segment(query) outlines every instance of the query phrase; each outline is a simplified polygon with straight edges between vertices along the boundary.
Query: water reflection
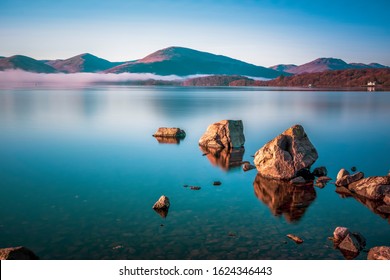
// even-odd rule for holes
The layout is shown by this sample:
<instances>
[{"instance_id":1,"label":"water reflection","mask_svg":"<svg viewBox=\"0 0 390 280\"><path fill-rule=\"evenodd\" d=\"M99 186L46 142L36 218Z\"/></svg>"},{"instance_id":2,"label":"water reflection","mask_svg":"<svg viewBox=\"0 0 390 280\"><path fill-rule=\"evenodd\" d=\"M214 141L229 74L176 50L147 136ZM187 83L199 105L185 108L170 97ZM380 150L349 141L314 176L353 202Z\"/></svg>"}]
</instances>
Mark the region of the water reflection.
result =
<instances>
[{"instance_id":1,"label":"water reflection","mask_svg":"<svg viewBox=\"0 0 390 280\"><path fill-rule=\"evenodd\" d=\"M169 137L164 137L158 136L154 136L154 137L158 142L160 144L180 144L180 142L182 139L183 138Z\"/></svg>"},{"instance_id":2,"label":"water reflection","mask_svg":"<svg viewBox=\"0 0 390 280\"><path fill-rule=\"evenodd\" d=\"M284 215L286 220L289 222L296 222L300 220L309 206L316 198L316 191L312 185L304 186L295 186L286 182L269 179L263 177L258 174L253 184L256 197L268 206L273 214L273 215L278 216Z\"/></svg>"},{"instance_id":3,"label":"water reflection","mask_svg":"<svg viewBox=\"0 0 390 280\"><path fill-rule=\"evenodd\" d=\"M168 210L167 208L159 209L155 208L157 209L152 209L163 218L166 218L168 214Z\"/></svg>"},{"instance_id":4,"label":"water reflection","mask_svg":"<svg viewBox=\"0 0 390 280\"><path fill-rule=\"evenodd\" d=\"M245 150L244 148L232 149L215 149L199 146L199 147L202 152L208 159L212 165L220 167L223 170L228 171L233 168L241 166Z\"/></svg>"},{"instance_id":5,"label":"water reflection","mask_svg":"<svg viewBox=\"0 0 390 280\"><path fill-rule=\"evenodd\" d=\"M347 198L352 197L359 202L365 206L369 209L374 213L378 215L384 219L388 219L388 220L390 224L390 205L388 205L382 201L378 200L371 200L367 198L351 193L348 189L340 187L338 187L337 189L336 187L336 192L343 198Z\"/></svg>"}]
</instances>

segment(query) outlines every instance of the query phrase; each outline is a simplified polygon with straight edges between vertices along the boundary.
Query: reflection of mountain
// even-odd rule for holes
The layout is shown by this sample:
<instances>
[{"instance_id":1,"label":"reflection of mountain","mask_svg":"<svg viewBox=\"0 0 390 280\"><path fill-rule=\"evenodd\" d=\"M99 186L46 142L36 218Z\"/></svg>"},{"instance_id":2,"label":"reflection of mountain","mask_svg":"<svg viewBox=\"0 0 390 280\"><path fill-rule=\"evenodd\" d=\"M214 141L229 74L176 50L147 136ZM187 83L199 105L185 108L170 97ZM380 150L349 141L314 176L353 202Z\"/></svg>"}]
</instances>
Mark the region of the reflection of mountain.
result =
<instances>
[{"instance_id":1,"label":"reflection of mountain","mask_svg":"<svg viewBox=\"0 0 390 280\"><path fill-rule=\"evenodd\" d=\"M349 192L342 192L340 189L342 188L337 188L336 191L340 194L342 198L351 197L352 197L364 205L374 213L380 216L385 219L389 219L388 220L390 224L390 205L385 204L383 201L371 200L361 196L359 196L348 191Z\"/></svg>"},{"instance_id":2,"label":"reflection of mountain","mask_svg":"<svg viewBox=\"0 0 390 280\"><path fill-rule=\"evenodd\" d=\"M166 137L154 136L158 142L158 143L163 144L179 144L181 139L182 138L170 137Z\"/></svg>"},{"instance_id":3,"label":"reflection of mountain","mask_svg":"<svg viewBox=\"0 0 390 280\"><path fill-rule=\"evenodd\" d=\"M300 220L309 206L316 198L316 193L313 186L295 186L286 182L264 178L258 174L255 179L254 184L254 191L257 198L267 205L275 216L284 215L288 222L294 222Z\"/></svg>"},{"instance_id":4,"label":"reflection of mountain","mask_svg":"<svg viewBox=\"0 0 390 280\"><path fill-rule=\"evenodd\" d=\"M229 149L212 149L200 146L200 150L205 154L212 165L217 166L226 171L227 171L232 168L235 167L241 166L245 149L243 148L227 150Z\"/></svg>"}]
</instances>

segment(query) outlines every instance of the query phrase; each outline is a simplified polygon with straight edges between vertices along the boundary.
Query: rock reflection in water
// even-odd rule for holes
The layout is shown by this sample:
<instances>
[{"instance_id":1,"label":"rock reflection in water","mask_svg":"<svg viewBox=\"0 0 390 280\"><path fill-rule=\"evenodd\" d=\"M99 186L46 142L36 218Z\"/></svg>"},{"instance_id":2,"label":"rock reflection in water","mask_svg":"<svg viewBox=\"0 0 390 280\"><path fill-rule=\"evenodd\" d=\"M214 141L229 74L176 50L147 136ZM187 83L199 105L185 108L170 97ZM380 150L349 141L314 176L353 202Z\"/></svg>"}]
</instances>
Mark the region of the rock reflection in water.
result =
<instances>
[{"instance_id":1,"label":"rock reflection in water","mask_svg":"<svg viewBox=\"0 0 390 280\"><path fill-rule=\"evenodd\" d=\"M180 144L181 138L169 137L165 137L155 136L155 137L158 142L158 143L163 144Z\"/></svg>"},{"instance_id":2,"label":"rock reflection in water","mask_svg":"<svg viewBox=\"0 0 390 280\"><path fill-rule=\"evenodd\" d=\"M202 152L208 159L212 165L217 166L226 171L227 171L232 168L241 166L245 150L244 148L230 149L215 149L199 146Z\"/></svg>"},{"instance_id":3,"label":"rock reflection in water","mask_svg":"<svg viewBox=\"0 0 390 280\"><path fill-rule=\"evenodd\" d=\"M312 184L305 186L296 186L287 182L269 179L265 178L258 174L253 184L256 197L268 206L273 214L276 216L284 215L286 220L289 222L297 222L302 218L306 210L316 197L316 192Z\"/></svg>"},{"instance_id":4,"label":"rock reflection in water","mask_svg":"<svg viewBox=\"0 0 390 280\"><path fill-rule=\"evenodd\" d=\"M387 204L382 201L378 200L371 200L367 198L357 195L351 192L347 189L346 188L338 187L337 189L336 187L336 192L343 198L347 198L352 197L362 204L364 205L374 213L385 219L388 219L390 225L390 205Z\"/></svg>"},{"instance_id":5,"label":"rock reflection in water","mask_svg":"<svg viewBox=\"0 0 390 280\"><path fill-rule=\"evenodd\" d=\"M168 210L167 208L164 208L160 209L152 209L163 218L166 218L168 214Z\"/></svg>"}]
</instances>

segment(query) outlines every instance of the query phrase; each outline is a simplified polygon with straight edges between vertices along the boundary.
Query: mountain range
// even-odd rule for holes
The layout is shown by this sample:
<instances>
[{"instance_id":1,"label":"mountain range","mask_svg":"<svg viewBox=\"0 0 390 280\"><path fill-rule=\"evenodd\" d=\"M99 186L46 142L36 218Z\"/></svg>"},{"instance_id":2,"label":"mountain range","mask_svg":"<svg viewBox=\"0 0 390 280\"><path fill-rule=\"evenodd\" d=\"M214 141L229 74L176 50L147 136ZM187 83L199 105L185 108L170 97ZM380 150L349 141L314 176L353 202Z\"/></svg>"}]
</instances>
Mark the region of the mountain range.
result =
<instances>
[{"instance_id":1,"label":"mountain range","mask_svg":"<svg viewBox=\"0 0 390 280\"><path fill-rule=\"evenodd\" d=\"M235 75L251 77L259 77L272 79L281 76L290 76L296 74L322 72L330 70L386 68L389 67L376 63L365 64L361 63L347 63L341 59L331 58L319 58L315 60L301 65L287 64L280 64L268 68L248 63L222 55L217 55L192 49L180 47L169 47L155 52L141 59L123 62L111 62L88 53L81 54L67 59L45 60L36 60L30 57L20 55L16 55L9 57L0 57L0 71L11 69L19 69L30 72L43 73L78 73L82 72L103 73L152 73L158 75L173 75L184 76L200 74L217 75Z\"/></svg>"},{"instance_id":2,"label":"mountain range","mask_svg":"<svg viewBox=\"0 0 390 280\"><path fill-rule=\"evenodd\" d=\"M293 74L311 73L315 73L327 71L332 70L360 69L385 68L389 67L376 63L365 64L363 63L349 63L349 64L344 61L340 59L334 58L319 58L309 62L301 65L287 64L281 64L270 67L270 68L278 71L282 71Z\"/></svg>"}]
</instances>

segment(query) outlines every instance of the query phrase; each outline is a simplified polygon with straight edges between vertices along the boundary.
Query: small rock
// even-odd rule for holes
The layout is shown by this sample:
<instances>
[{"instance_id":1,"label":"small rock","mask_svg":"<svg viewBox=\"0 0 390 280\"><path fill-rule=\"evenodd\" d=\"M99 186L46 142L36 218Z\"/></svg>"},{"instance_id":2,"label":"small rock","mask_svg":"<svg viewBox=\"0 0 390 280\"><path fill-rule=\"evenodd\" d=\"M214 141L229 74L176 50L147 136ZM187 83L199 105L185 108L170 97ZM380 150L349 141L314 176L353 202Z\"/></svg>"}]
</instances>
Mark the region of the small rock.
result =
<instances>
[{"instance_id":1,"label":"small rock","mask_svg":"<svg viewBox=\"0 0 390 280\"><path fill-rule=\"evenodd\" d=\"M303 242L303 240L299 237L295 235L291 234L287 234L287 237L291 239L298 244L304 243Z\"/></svg>"},{"instance_id":2,"label":"small rock","mask_svg":"<svg viewBox=\"0 0 390 280\"><path fill-rule=\"evenodd\" d=\"M352 168L351 166L351 171L354 172L358 171L357 170L357 169L354 165Z\"/></svg>"},{"instance_id":3,"label":"small rock","mask_svg":"<svg viewBox=\"0 0 390 280\"><path fill-rule=\"evenodd\" d=\"M6 248L0 249L0 260L38 260L39 258L32 251L25 247L21 246L17 247Z\"/></svg>"},{"instance_id":4,"label":"small rock","mask_svg":"<svg viewBox=\"0 0 390 280\"><path fill-rule=\"evenodd\" d=\"M384 196L383 202L388 205L390 205L390 194L388 194Z\"/></svg>"},{"instance_id":5,"label":"small rock","mask_svg":"<svg viewBox=\"0 0 390 280\"><path fill-rule=\"evenodd\" d=\"M332 178L325 176L320 176L322 177L318 177L316 181L318 183L326 183L330 181L331 179L332 181Z\"/></svg>"},{"instance_id":6,"label":"small rock","mask_svg":"<svg viewBox=\"0 0 390 280\"><path fill-rule=\"evenodd\" d=\"M111 249L116 250L123 248L123 246L121 245L117 245L119 246L115 246Z\"/></svg>"},{"instance_id":7,"label":"small rock","mask_svg":"<svg viewBox=\"0 0 390 280\"><path fill-rule=\"evenodd\" d=\"M349 233L350 235L350 232L348 228L344 227L337 227L334 231L333 235L334 237L334 241L336 242L338 241L342 241Z\"/></svg>"},{"instance_id":8,"label":"small rock","mask_svg":"<svg viewBox=\"0 0 390 280\"><path fill-rule=\"evenodd\" d=\"M242 166L243 171L245 171L245 172L256 168L255 166L250 164L246 162L246 164L245 162Z\"/></svg>"},{"instance_id":9,"label":"small rock","mask_svg":"<svg viewBox=\"0 0 390 280\"><path fill-rule=\"evenodd\" d=\"M152 208L155 209L168 209L170 207L170 203L169 198L164 195L163 194L153 206Z\"/></svg>"},{"instance_id":10,"label":"small rock","mask_svg":"<svg viewBox=\"0 0 390 280\"><path fill-rule=\"evenodd\" d=\"M369 260L390 260L390 247L388 246L376 246L378 247L374 247L369 250L367 258Z\"/></svg>"},{"instance_id":11,"label":"small rock","mask_svg":"<svg viewBox=\"0 0 390 280\"><path fill-rule=\"evenodd\" d=\"M199 190L202 188L198 186L190 186L190 189L193 190Z\"/></svg>"},{"instance_id":12,"label":"small rock","mask_svg":"<svg viewBox=\"0 0 390 280\"><path fill-rule=\"evenodd\" d=\"M327 168L322 166L323 167L318 167L313 170L312 174L317 177L326 176L327 176Z\"/></svg>"},{"instance_id":13,"label":"small rock","mask_svg":"<svg viewBox=\"0 0 390 280\"><path fill-rule=\"evenodd\" d=\"M343 168L343 169L340 170L337 175L336 180L336 181L340 179L345 176L350 175L350 174L347 170Z\"/></svg>"},{"instance_id":14,"label":"small rock","mask_svg":"<svg viewBox=\"0 0 390 280\"><path fill-rule=\"evenodd\" d=\"M181 138L185 138L186 134L185 131L179 128L175 128L159 127L155 134L152 135L155 137L166 137Z\"/></svg>"},{"instance_id":15,"label":"small rock","mask_svg":"<svg viewBox=\"0 0 390 280\"><path fill-rule=\"evenodd\" d=\"M214 181L213 184L215 186L220 186L222 183L219 181Z\"/></svg>"},{"instance_id":16,"label":"small rock","mask_svg":"<svg viewBox=\"0 0 390 280\"><path fill-rule=\"evenodd\" d=\"M291 184L305 184L306 182L306 181L303 177L299 176L299 177L294 178L289 181Z\"/></svg>"},{"instance_id":17,"label":"small rock","mask_svg":"<svg viewBox=\"0 0 390 280\"><path fill-rule=\"evenodd\" d=\"M353 253L359 253L361 249L361 246L359 242L356 237L352 234L348 234L342 241L338 246L339 249Z\"/></svg>"},{"instance_id":18,"label":"small rock","mask_svg":"<svg viewBox=\"0 0 390 280\"><path fill-rule=\"evenodd\" d=\"M236 233L232 232L230 232L229 231L228 236L232 237L236 237Z\"/></svg>"},{"instance_id":19,"label":"small rock","mask_svg":"<svg viewBox=\"0 0 390 280\"><path fill-rule=\"evenodd\" d=\"M184 188L188 188L190 186L188 185L183 185Z\"/></svg>"},{"instance_id":20,"label":"small rock","mask_svg":"<svg viewBox=\"0 0 390 280\"><path fill-rule=\"evenodd\" d=\"M337 180L335 184L337 185L335 186L345 186L345 187L351 184L360 180L364 177L364 173L362 172L358 172L352 175L346 175Z\"/></svg>"}]
</instances>

